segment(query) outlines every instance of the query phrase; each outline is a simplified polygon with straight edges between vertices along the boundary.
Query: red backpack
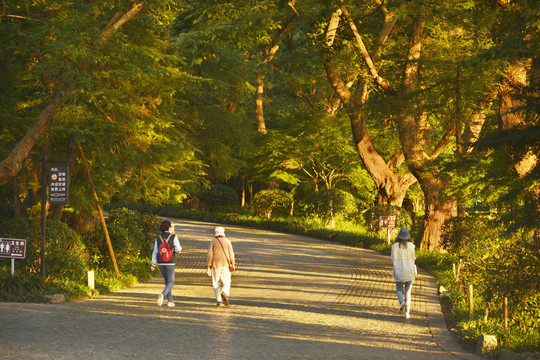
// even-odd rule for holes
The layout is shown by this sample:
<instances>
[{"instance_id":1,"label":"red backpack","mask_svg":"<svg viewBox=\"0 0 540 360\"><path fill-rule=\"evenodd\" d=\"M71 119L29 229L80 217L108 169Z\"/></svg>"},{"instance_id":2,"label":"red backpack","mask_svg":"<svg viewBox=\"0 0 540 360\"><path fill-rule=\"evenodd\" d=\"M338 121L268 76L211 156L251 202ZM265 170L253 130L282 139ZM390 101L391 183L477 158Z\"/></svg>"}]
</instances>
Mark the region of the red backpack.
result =
<instances>
[{"instance_id":1,"label":"red backpack","mask_svg":"<svg viewBox=\"0 0 540 360\"><path fill-rule=\"evenodd\" d=\"M172 251L171 247L168 242L170 238L173 234L170 234L168 238L164 241L160 234L159 236L161 243L159 244L158 251L158 257L160 262L169 262L172 256L173 251Z\"/></svg>"}]
</instances>

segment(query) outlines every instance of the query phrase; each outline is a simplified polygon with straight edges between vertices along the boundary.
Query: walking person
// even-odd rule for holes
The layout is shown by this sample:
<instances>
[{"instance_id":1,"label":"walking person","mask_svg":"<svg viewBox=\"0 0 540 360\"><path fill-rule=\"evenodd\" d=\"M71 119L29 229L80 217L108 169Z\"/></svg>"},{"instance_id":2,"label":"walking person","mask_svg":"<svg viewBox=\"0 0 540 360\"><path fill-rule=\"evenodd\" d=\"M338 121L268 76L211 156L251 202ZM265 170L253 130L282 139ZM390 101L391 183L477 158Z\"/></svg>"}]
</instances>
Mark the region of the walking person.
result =
<instances>
[{"instance_id":1,"label":"walking person","mask_svg":"<svg viewBox=\"0 0 540 360\"><path fill-rule=\"evenodd\" d=\"M207 256L207 274L212 277L212 282L216 298L217 306L221 306L223 304L228 307L229 301L231 282L231 271L234 271L235 263L235 257L231 241L225 237L225 229L222 227L216 227L214 233L214 237L209 246ZM220 281L223 285L222 289Z\"/></svg>"},{"instance_id":2,"label":"walking person","mask_svg":"<svg viewBox=\"0 0 540 360\"><path fill-rule=\"evenodd\" d=\"M157 305L162 307L164 298L168 300L167 307L174 307L175 305L172 294L172 288L174 284L175 276L175 255L179 255L182 249L178 238L174 233L172 223L166 220L160 226L161 233L156 237L152 257L151 271L155 270L157 263L163 276L165 284L165 288L158 296Z\"/></svg>"},{"instance_id":3,"label":"walking person","mask_svg":"<svg viewBox=\"0 0 540 360\"><path fill-rule=\"evenodd\" d=\"M417 274L417 269L415 263L415 245L410 240L410 234L408 228L402 228L397 236L397 241L391 246L391 259L393 262L393 275L396 285L396 292L399 303L399 312L401 313L405 312L405 318L410 318L411 296L413 282Z\"/></svg>"}]
</instances>

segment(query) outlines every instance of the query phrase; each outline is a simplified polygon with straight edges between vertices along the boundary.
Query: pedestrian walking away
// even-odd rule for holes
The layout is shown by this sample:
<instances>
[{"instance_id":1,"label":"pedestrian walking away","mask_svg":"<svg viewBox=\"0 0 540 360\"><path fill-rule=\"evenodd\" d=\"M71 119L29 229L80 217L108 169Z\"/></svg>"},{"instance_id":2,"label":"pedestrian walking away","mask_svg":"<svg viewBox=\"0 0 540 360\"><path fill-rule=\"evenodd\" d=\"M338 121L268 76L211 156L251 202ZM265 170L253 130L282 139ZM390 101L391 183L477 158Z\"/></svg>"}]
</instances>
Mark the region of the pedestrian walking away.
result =
<instances>
[{"instance_id":1,"label":"pedestrian walking away","mask_svg":"<svg viewBox=\"0 0 540 360\"><path fill-rule=\"evenodd\" d=\"M175 278L175 256L180 254L182 249L178 238L174 232L171 222L166 220L160 226L161 233L156 237L152 257L151 271L155 270L157 263L164 279L165 287L163 291L158 296L157 305L162 307L164 298L168 299L167 306L171 307L175 306L172 294L172 290Z\"/></svg>"},{"instance_id":2,"label":"pedestrian walking away","mask_svg":"<svg viewBox=\"0 0 540 360\"><path fill-rule=\"evenodd\" d=\"M221 306L223 304L228 307L229 304L229 300L231 284L231 272L234 271L235 265L235 257L231 241L225 237L225 229L222 227L216 227L214 233L214 237L209 246L207 256L207 274L212 277L212 283L216 299L217 306Z\"/></svg>"},{"instance_id":3,"label":"pedestrian walking away","mask_svg":"<svg viewBox=\"0 0 540 360\"><path fill-rule=\"evenodd\" d=\"M399 304L399 312L404 313L407 320L410 316L412 285L417 275L417 268L415 264L415 245L410 240L410 234L408 228L402 228L397 236L396 242L392 245L391 252L391 259L393 263L393 275L396 285L396 293Z\"/></svg>"}]
</instances>

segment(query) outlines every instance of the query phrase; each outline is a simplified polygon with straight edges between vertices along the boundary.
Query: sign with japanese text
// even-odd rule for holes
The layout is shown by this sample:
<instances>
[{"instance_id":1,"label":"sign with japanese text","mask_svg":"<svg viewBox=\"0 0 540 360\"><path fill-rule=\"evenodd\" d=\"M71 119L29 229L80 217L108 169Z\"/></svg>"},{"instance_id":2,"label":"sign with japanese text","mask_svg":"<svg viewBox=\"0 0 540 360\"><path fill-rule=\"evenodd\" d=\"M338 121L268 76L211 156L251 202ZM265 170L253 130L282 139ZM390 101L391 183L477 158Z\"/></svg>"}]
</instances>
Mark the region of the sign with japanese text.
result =
<instances>
[{"instance_id":1,"label":"sign with japanese text","mask_svg":"<svg viewBox=\"0 0 540 360\"><path fill-rule=\"evenodd\" d=\"M382 228L395 228L397 223L397 217L395 216L380 216L379 219L379 227Z\"/></svg>"},{"instance_id":2,"label":"sign with japanese text","mask_svg":"<svg viewBox=\"0 0 540 360\"><path fill-rule=\"evenodd\" d=\"M0 257L7 258L15 258L22 259L26 258L26 239L20 239L0 238Z\"/></svg>"},{"instance_id":3,"label":"sign with japanese text","mask_svg":"<svg viewBox=\"0 0 540 360\"><path fill-rule=\"evenodd\" d=\"M64 205L68 203L68 192L69 170L69 166L51 166L49 174L49 204L59 204Z\"/></svg>"}]
</instances>

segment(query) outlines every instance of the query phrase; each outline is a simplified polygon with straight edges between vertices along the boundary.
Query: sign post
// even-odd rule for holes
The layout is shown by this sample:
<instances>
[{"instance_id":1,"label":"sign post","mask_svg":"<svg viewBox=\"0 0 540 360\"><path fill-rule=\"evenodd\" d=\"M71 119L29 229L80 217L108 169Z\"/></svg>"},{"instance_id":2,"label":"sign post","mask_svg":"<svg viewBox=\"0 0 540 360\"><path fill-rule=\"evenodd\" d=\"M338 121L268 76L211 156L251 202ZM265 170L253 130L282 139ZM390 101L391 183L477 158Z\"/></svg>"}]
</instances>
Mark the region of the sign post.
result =
<instances>
[{"instance_id":1,"label":"sign post","mask_svg":"<svg viewBox=\"0 0 540 360\"><path fill-rule=\"evenodd\" d=\"M395 228L397 223L397 217L395 216L380 216L379 219L379 227L382 228L387 228L387 231L388 245L390 245L390 229Z\"/></svg>"},{"instance_id":2,"label":"sign post","mask_svg":"<svg viewBox=\"0 0 540 360\"><path fill-rule=\"evenodd\" d=\"M41 202L41 251L40 258L41 262L40 271L43 278L46 278L45 269L45 254L46 224L46 202L48 198L50 205L64 205L68 203L69 183L69 172L68 159L48 159L42 156ZM62 165L53 165L48 168L46 164L64 164ZM49 188L49 196L47 199L47 185Z\"/></svg>"},{"instance_id":3,"label":"sign post","mask_svg":"<svg viewBox=\"0 0 540 360\"><path fill-rule=\"evenodd\" d=\"M0 257L7 258L11 258L11 274L14 275L15 265L15 259L26 259L26 240L22 239L0 238Z\"/></svg>"}]
</instances>

